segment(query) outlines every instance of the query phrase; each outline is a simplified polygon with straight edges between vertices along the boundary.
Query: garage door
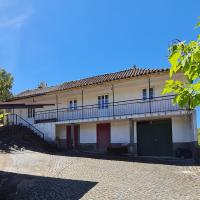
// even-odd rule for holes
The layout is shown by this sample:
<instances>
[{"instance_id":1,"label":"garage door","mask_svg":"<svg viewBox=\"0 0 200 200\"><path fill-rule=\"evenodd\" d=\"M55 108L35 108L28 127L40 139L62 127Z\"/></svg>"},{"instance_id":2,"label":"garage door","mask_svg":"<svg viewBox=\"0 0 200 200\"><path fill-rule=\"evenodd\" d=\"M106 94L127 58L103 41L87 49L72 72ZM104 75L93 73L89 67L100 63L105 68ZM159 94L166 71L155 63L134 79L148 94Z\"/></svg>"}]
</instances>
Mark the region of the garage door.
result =
<instances>
[{"instance_id":1,"label":"garage door","mask_svg":"<svg viewBox=\"0 0 200 200\"><path fill-rule=\"evenodd\" d=\"M172 125L171 120L156 120L152 121L138 122L137 125L138 150L138 154L142 156L171 156L172 154Z\"/></svg>"}]
</instances>

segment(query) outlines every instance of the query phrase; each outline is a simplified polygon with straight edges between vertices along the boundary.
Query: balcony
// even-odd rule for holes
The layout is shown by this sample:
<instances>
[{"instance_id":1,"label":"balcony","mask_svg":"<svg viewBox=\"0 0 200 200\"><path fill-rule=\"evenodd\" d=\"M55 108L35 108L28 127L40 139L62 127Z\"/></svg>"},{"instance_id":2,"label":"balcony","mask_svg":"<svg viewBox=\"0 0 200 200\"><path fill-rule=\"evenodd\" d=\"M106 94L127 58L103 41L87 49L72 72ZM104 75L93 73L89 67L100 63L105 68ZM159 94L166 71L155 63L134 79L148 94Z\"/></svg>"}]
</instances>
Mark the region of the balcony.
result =
<instances>
[{"instance_id":1,"label":"balcony","mask_svg":"<svg viewBox=\"0 0 200 200\"><path fill-rule=\"evenodd\" d=\"M92 105L82 106L72 109L67 108L65 109L58 109L42 111L35 113L35 123L54 122L68 121L77 120L84 120L106 118L115 117L132 116L137 115L141 115L157 113L161 113L179 111L184 109L178 107L178 105L173 105L172 101L175 96L163 96L161 97L156 97L152 99L144 99L146 100L140 99L123 101L105 104L103 105Z\"/></svg>"}]
</instances>

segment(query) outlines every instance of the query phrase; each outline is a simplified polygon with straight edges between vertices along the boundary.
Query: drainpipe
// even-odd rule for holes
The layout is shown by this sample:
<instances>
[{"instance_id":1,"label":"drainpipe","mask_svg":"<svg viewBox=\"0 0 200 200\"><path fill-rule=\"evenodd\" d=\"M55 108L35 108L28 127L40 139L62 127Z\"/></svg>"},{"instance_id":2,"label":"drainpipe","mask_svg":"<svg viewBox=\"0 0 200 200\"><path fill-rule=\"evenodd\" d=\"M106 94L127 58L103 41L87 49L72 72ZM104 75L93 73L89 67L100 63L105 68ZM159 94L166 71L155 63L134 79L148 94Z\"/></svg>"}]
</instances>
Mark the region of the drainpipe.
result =
<instances>
[{"instance_id":1,"label":"drainpipe","mask_svg":"<svg viewBox=\"0 0 200 200\"><path fill-rule=\"evenodd\" d=\"M35 124L35 109L37 108L32 108L33 115L34 121ZM34 96L33 98L33 102L35 102Z\"/></svg>"},{"instance_id":2,"label":"drainpipe","mask_svg":"<svg viewBox=\"0 0 200 200\"><path fill-rule=\"evenodd\" d=\"M56 105L57 117L57 122L58 120L58 94L56 94Z\"/></svg>"},{"instance_id":3,"label":"drainpipe","mask_svg":"<svg viewBox=\"0 0 200 200\"><path fill-rule=\"evenodd\" d=\"M115 99L114 92L114 85L112 85L112 90L113 102L113 118L115 116L114 109L114 103Z\"/></svg>"},{"instance_id":4,"label":"drainpipe","mask_svg":"<svg viewBox=\"0 0 200 200\"><path fill-rule=\"evenodd\" d=\"M14 106L12 112L13 110L13 126L14 124Z\"/></svg>"},{"instance_id":5,"label":"drainpipe","mask_svg":"<svg viewBox=\"0 0 200 200\"><path fill-rule=\"evenodd\" d=\"M83 106L83 100L84 102L83 95L83 89L82 91L82 119L84 119Z\"/></svg>"},{"instance_id":6,"label":"drainpipe","mask_svg":"<svg viewBox=\"0 0 200 200\"><path fill-rule=\"evenodd\" d=\"M151 106L150 93L151 84L150 75L149 77L149 102L150 114L151 112Z\"/></svg>"}]
</instances>

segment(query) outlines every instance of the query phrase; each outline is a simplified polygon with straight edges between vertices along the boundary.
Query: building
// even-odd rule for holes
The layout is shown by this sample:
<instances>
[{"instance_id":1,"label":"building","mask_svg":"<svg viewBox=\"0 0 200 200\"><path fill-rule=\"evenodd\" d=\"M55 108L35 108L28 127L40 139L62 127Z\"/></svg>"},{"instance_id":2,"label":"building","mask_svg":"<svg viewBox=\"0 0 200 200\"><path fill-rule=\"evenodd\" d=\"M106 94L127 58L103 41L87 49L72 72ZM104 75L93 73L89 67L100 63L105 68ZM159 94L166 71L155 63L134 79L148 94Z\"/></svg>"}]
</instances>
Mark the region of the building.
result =
<instances>
[{"instance_id":1,"label":"building","mask_svg":"<svg viewBox=\"0 0 200 200\"><path fill-rule=\"evenodd\" d=\"M50 105L40 108L34 108L32 107L12 110L16 114L27 121L43 133L45 140L59 143L64 148L70 148L105 152L109 145L113 147L123 145L127 145L130 153L141 156L173 156L178 148L192 149L197 142L196 113L193 111L180 108L172 103L174 95L163 96L161 93L165 82L168 78L169 69L146 69L134 67L129 69L118 72L96 76L75 81L68 82L52 87L48 87L44 84L36 89L25 91L15 96L10 102L15 103L25 103L46 104ZM184 79L181 73L177 73L175 79ZM23 123L20 118L17 123ZM11 122L14 118L10 117Z\"/></svg>"}]
</instances>

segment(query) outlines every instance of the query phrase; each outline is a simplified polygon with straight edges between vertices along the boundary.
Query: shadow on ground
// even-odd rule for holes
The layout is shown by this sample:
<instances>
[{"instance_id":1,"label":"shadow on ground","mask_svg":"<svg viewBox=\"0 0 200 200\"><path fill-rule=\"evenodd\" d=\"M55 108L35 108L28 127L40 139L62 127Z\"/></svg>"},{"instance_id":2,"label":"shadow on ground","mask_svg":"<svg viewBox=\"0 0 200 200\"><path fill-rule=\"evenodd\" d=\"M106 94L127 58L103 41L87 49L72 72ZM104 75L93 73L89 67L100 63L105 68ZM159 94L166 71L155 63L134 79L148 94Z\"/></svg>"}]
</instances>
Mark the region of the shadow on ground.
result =
<instances>
[{"instance_id":1,"label":"shadow on ground","mask_svg":"<svg viewBox=\"0 0 200 200\"><path fill-rule=\"evenodd\" d=\"M80 180L63 179L37 176L22 174L0 171L0 200L64 200L68 199L73 200L78 200L97 184L97 182L84 181Z\"/></svg>"}]
</instances>

